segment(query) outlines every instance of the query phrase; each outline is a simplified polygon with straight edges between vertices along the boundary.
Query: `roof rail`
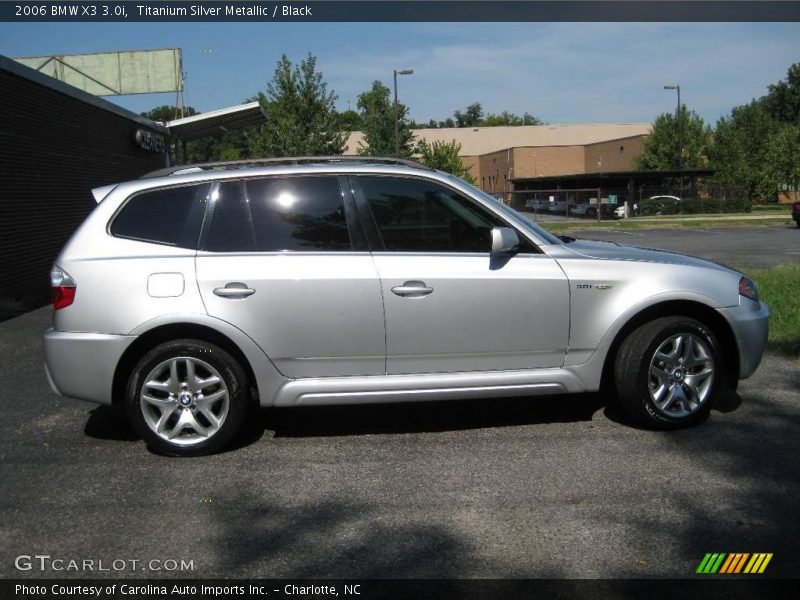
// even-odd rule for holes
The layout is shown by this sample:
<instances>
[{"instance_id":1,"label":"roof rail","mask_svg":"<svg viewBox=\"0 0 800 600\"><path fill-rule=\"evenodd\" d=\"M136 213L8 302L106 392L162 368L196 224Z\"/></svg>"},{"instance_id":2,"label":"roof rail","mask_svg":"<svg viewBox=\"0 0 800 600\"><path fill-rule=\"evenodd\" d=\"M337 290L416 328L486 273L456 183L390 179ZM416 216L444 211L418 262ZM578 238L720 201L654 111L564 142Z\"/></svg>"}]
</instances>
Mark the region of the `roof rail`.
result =
<instances>
[{"instance_id":1,"label":"roof rail","mask_svg":"<svg viewBox=\"0 0 800 600\"><path fill-rule=\"evenodd\" d=\"M352 155L330 155L323 156L280 157L211 162L182 165L177 165L149 172L141 176L140 179L152 178L217 169L221 170L273 165L314 164L356 162L370 164L378 163L383 164L397 164L430 171L434 170L416 161L401 158Z\"/></svg>"}]
</instances>

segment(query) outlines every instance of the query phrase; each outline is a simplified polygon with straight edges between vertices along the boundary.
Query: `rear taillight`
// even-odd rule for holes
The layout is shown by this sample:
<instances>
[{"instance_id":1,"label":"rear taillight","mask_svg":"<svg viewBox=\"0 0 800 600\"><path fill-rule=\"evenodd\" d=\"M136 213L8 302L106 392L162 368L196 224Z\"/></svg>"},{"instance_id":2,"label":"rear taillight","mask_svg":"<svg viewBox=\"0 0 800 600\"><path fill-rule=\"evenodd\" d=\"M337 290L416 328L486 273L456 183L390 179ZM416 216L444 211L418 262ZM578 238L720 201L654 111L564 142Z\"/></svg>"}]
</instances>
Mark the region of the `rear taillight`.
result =
<instances>
[{"instance_id":1,"label":"rear taillight","mask_svg":"<svg viewBox=\"0 0 800 600\"><path fill-rule=\"evenodd\" d=\"M51 283L53 299L53 308L57 310L70 306L74 300L76 292L76 284L69 274L55 264L51 271Z\"/></svg>"}]
</instances>

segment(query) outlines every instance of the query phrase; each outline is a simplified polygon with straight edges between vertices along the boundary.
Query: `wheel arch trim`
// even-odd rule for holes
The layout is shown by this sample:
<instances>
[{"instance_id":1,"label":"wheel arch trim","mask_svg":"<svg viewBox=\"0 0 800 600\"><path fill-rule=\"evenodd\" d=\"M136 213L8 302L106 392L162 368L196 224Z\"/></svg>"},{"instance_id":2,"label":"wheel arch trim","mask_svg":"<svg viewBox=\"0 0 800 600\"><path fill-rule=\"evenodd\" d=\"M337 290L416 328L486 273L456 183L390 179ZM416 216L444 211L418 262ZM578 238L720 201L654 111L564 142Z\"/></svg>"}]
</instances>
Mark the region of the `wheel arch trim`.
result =
<instances>
[{"instance_id":1,"label":"wheel arch trim","mask_svg":"<svg viewBox=\"0 0 800 600\"><path fill-rule=\"evenodd\" d=\"M122 400L130 371L140 358L157 344L170 340L184 338L197 339L218 345L240 362L257 394L260 399L269 399L288 381L275 367L271 360L259 345L243 332L228 322L202 314L174 314L159 317L141 324L131 331L130 335L136 336L136 340L130 344L118 362L113 378L112 399L115 404Z\"/></svg>"},{"instance_id":2,"label":"wheel arch trim","mask_svg":"<svg viewBox=\"0 0 800 600\"><path fill-rule=\"evenodd\" d=\"M566 364L565 368L577 372L586 383L589 389L597 389L609 381L613 367L614 358L620 345L630 332L640 325L659 317L668 316L684 316L697 319L709 327L718 339L729 383L734 386L739 378L740 361L738 344L730 323L717 309L724 307L707 296L697 293L665 293L649 297L643 301L631 307L618 317L606 332L597 348L588 359L579 364L573 365Z\"/></svg>"}]
</instances>

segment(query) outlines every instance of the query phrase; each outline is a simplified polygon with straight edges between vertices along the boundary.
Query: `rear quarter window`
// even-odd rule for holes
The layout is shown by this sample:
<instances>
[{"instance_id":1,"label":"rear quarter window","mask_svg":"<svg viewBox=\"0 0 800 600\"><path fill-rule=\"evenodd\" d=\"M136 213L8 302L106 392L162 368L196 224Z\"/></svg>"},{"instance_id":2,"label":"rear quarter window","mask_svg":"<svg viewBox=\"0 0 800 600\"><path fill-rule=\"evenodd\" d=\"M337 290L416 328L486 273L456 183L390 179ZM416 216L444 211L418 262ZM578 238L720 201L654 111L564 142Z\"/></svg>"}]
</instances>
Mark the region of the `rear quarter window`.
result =
<instances>
[{"instance_id":1,"label":"rear quarter window","mask_svg":"<svg viewBox=\"0 0 800 600\"><path fill-rule=\"evenodd\" d=\"M196 249L209 190L211 184L202 184L141 192L130 198L125 204L111 224L110 231L112 236L185 248Z\"/></svg>"}]
</instances>

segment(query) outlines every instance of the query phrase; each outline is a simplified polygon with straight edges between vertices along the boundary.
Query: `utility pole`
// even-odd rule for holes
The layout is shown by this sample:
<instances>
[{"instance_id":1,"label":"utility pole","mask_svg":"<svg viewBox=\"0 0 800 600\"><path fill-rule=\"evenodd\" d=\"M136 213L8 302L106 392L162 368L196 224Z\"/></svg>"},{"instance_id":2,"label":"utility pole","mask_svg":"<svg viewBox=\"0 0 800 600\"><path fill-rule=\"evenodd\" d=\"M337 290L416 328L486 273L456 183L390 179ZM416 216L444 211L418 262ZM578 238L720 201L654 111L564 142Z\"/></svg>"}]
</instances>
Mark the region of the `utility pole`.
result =
<instances>
[{"instance_id":1,"label":"utility pole","mask_svg":"<svg viewBox=\"0 0 800 600\"><path fill-rule=\"evenodd\" d=\"M399 159L399 127L398 104L398 96L397 75L409 75L413 74L413 69L393 70L394 90L394 102L393 106L394 110L395 142L395 157Z\"/></svg>"},{"instance_id":2,"label":"utility pole","mask_svg":"<svg viewBox=\"0 0 800 600\"><path fill-rule=\"evenodd\" d=\"M677 90L677 102L676 117L678 141L678 152L677 163L679 174L679 183L680 197L683 198L682 156L682 120L680 94L680 85L665 85L663 89L670 90Z\"/></svg>"}]
</instances>

